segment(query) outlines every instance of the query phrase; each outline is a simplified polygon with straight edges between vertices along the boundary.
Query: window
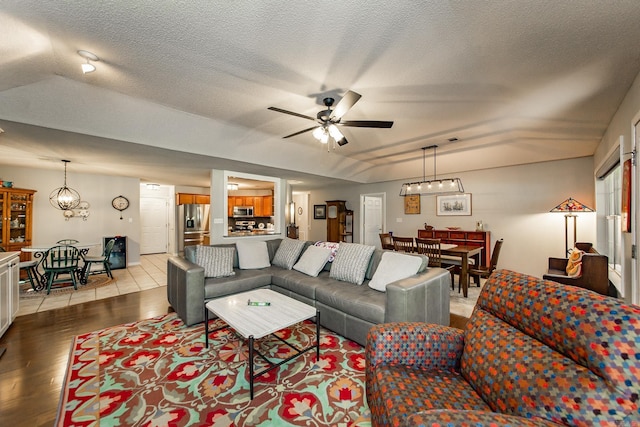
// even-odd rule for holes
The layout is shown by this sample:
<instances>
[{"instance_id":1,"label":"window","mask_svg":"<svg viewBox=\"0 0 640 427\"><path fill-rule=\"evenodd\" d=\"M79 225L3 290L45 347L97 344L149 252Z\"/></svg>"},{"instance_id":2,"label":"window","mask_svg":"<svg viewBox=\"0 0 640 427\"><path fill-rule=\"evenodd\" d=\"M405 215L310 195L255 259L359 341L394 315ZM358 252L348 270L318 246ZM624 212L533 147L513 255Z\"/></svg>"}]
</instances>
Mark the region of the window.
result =
<instances>
[{"instance_id":1,"label":"window","mask_svg":"<svg viewBox=\"0 0 640 427\"><path fill-rule=\"evenodd\" d=\"M620 274L622 261L621 257L622 247L621 214L621 167L619 163L605 176L602 179L602 199L604 203L604 217L606 221L605 234L605 239L604 252L608 257L610 268Z\"/></svg>"}]
</instances>

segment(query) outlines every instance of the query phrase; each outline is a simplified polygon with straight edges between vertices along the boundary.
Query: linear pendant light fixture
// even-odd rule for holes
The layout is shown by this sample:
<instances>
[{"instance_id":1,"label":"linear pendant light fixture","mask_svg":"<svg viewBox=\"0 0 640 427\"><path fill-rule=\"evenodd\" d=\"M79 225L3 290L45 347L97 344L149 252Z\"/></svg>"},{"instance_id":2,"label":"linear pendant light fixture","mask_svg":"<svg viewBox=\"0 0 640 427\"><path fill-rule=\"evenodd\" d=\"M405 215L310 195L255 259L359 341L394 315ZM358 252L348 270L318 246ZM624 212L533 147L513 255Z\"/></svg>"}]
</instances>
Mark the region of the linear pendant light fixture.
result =
<instances>
[{"instance_id":1,"label":"linear pendant light fixture","mask_svg":"<svg viewBox=\"0 0 640 427\"><path fill-rule=\"evenodd\" d=\"M79 193L75 190L67 186L66 178L67 176L67 163L71 162L68 160L62 160L64 163L64 184L63 186L52 191L49 197L51 205L56 208L64 211L76 208L80 203L81 199Z\"/></svg>"},{"instance_id":2,"label":"linear pendant light fixture","mask_svg":"<svg viewBox=\"0 0 640 427\"><path fill-rule=\"evenodd\" d=\"M460 178L437 178L436 171L436 157L437 145L430 145L432 146L422 147L423 153L423 180L419 182L403 183L400 192L400 196L417 195L440 195L464 193L464 189ZM426 152L429 148L434 150L434 175L432 180L427 180L425 172Z\"/></svg>"}]
</instances>

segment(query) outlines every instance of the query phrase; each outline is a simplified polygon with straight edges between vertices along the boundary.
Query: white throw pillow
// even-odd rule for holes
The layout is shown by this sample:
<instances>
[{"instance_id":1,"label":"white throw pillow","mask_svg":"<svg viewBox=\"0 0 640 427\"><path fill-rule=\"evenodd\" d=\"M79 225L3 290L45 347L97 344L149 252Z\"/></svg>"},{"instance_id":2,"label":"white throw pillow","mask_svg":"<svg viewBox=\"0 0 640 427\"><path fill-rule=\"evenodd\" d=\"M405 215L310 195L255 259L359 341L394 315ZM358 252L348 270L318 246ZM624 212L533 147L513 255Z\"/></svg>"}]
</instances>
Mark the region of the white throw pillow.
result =
<instances>
[{"instance_id":1,"label":"white throw pillow","mask_svg":"<svg viewBox=\"0 0 640 427\"><path fill-rule=\"evenodd\" d=\"M220 277L225 277L235 275L233 268L233 264L235 248L230 247L195 246L195 263L203 267L205 271L205 277L211 277L215 278Z\"/></svg>"},{"instance_id":2,"label":"white throw pillow","mask_svg":"<svg viewBox=\"0 0 640 427\"><path fill-rule=\"evenodd\" d=\"M244 241L240 240L235 244L238 252L239 264L239 269L259 269L269 267L270 265L267 243L263 241Z\"/></svg>"},{"instance_id":3,"label":"white throw pillow","mask_svg":"<svg viewBox=\"0 0 640 427\"><path fill-rule=\"evenodd\" d=\"M350 243L340 243L330 271L330 277L335 279L360 285L363 283L370 259L376 247L373 246Z\"/></svg>"},{"instance_id":4,"label":"white throw pillow","mask_svg":"<svg viewBox=\"0 0 640 427\"><path fill-rule=\"evenodd\" d=\"M389 251L385 251L382 256L379 264L373 276L368 285L373 289L380 291L385 292L387 284L416 275L422 264L422 260L418 257Z\"/></svg>"},{"instance_id":5,"label":"white throw pillow","mask_svg":"<svg viewBox=\"0 0 640 427\"><path fill-rule=\"evenodd\" d=\"M287 238L284 238L280 244L272 262L273 265L290 270L298 259L305 245L305 241Z\"/></svg>"},{"instance_id":6,"label":"white throw pillow","mask_svg":"<svg viewBox=\"0 0 640 427\"><path fill-rule=\"evenodd\" d=\"M305 251L298 262L292 268L296 270L313 277L317 277L320 272L328 261L332 253L331 249L318 246L309 246Z\"/></svg>"}]
</instances>

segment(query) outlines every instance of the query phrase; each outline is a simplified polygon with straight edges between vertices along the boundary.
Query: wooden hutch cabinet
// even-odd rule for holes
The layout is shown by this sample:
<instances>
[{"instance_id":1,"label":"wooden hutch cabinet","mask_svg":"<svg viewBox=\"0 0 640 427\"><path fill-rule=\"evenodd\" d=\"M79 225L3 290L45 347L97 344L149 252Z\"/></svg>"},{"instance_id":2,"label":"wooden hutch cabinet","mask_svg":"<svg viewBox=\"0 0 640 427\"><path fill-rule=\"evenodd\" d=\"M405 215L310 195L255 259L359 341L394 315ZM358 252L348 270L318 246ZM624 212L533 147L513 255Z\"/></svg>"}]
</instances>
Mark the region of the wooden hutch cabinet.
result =
<instances>
[{"instance_id":1,"label":"wooden hutch cabinet","mask_svg":"<svg viewBox=\"0 0 640 427\"><path fill-rule=\"evenodd\" d=\"M332 242L353 242L353 211L346 208L346 201L342 200L336 200L332 201L327 201L327 241Z\"/></svg>"},{"instance_id":2,"label":"wooden hutch cabinet","mask_svg":"<svg viewBox=\"0 0 640 427\"><path fill-rule=\"evenodd\" d=\"M0 212L2 216L0 223L0 245L6 252L15 251L20 251L23 247L32 245L33 204L34 190L1 187L0 190ZM20 261L26 261L30 259L30 254L26 253L20 252Z\"/></svg>"},{"instance_id":3,"label":"wooden hutch cabinet","mask_svg":"<svg viewBox=\"0 0 640 427\"><path fill-rule=\"evenodd\" d=\"M441 239L441 243L471 246L475 247L479 246L483 248L482 259L483 260L482 265L490 265L491 252L490 231L474 231L452 230L430 230L418 229L418 238L432 238Z\"/></svg>"}]
</instances>

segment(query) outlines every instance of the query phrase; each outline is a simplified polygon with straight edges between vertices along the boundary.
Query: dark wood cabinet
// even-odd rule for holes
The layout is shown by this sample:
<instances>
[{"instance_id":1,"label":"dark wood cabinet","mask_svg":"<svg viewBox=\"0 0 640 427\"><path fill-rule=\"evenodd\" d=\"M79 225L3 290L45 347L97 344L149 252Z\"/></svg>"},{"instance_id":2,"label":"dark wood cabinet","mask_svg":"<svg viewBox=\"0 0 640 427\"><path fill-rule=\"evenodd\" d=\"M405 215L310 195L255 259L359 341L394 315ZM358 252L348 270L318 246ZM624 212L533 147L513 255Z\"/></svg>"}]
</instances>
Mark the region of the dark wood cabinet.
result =
<instances>
[{"instance_id":1,"label":"dark wood cabinet","mask_svg":"<svg viewBox=\"0 0 640 427\"><path fill-rule=\"evenodd\" d=\"M474 231L452 230L428 230L418 229L418 238L433 238L440 239L441 243L461 245L479 247L483 247L482 259L484 265L490 265L491 251L490 231Z\"/></svg>"},{"instance_id":2,"label":"dark wood cabinet","mask_svg":"<svg viewBox=\"0 0 640 427\"><path fill-rule=\"evenodd\" d=\"M345 200L334 200L332 201L327 201L327 241L332 242L353 242L353 211L347 209Z\"/></svg>"},{"instance_id":3,"label":"dark wood cabinet","mask_svg":"<svg viewBox=\"0 0 640 427\"><path fill-rule=\"evenodd\" d=\"M33 203L35 190L0 187L0 231L0 247L8 252L17 251L20 253L20 261L27 261L32 257L29 253L19 251L24 247L32 245Z\"/></svg>"}]
</instances>

